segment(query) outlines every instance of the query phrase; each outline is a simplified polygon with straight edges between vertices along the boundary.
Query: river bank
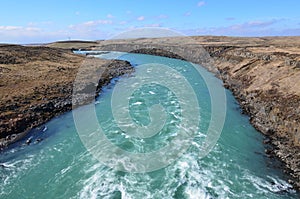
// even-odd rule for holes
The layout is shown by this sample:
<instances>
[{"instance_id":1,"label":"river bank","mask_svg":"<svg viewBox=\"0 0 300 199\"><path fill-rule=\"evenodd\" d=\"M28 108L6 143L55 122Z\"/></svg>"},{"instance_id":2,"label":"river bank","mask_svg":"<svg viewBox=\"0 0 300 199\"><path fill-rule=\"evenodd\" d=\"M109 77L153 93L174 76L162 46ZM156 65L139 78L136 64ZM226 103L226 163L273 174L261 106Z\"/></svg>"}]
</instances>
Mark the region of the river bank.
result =
<instances>
[{"instance_id":1,"label":"river bank","mask_svg":"<svg viewBox=\"0 0 300 199\"><path fill-rule=\"evenodd\" d=\"M0 148L4 148L8 145L20 139L27 134L28 130L43 124L53 118L72 109L72 97L73 83L79 68L86 59L85 56L74 54L71 50L55 49L41 46L33 47L29 47L14 45L0 45L0 89L1 96L0 111ZM100 91L101 87L109 83L111 79L132 71L132 67L128 62L122 61L111 61L89 58L87 60L92 60L94 64L105 71L99 81L98 91Z\"/></svg>"}]
</instances>

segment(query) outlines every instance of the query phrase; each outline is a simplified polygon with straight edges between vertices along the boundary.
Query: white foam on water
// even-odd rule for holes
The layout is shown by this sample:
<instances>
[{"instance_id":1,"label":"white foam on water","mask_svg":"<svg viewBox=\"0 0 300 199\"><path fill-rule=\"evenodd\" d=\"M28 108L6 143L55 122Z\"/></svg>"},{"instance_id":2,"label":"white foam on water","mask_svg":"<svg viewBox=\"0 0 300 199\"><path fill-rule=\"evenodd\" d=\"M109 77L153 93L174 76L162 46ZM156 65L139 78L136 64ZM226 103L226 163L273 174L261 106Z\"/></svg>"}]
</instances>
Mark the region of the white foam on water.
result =
<instances>
[{"instance_id":1,"label":"white foam on water","mask_svg":"<svg viewBox=\"0 0 300 199\"><path fill-rule=\"evenodd\" d=\"M211 198L206 192L199 188L195 187L190 187L186 188L186 193L185 191L187 198L194 199L209 199Z\"/></svg>"},{"instance_id":2,"label":"white foam on water","mask_svg":"<svg viewBox=\"0 0 300 199\"><path fill-rule=\"evenodd\" d=\"M144 103L138 101L138 102L133 103L132 105L140 105Z\"/></svg>"},{"instance_id":3,"label":"white foam on water","mask_svg":"<svg viewBox=\"0 0 300 199\"><path fill-rule=\"evenodd\" d=\"M3 163L4 167L0 172L0 176L3 180L0 187L0 192L2 196L9 195L9 193L14 190L11 190L7 189L7 187L13 187L15 182L22 178L25 174L26 176L26 171L31 168L38 164L38 161L35 161L35 157L31 155L26 155L26 157L16 158L18 159L13 159Z\"/></svg>"},{"instance_id":4,"label":"white foam on water","mask_svg":"<svg viewBox=\"0 0 300 199\"><path fill-rule=\"evenodd\" d=\"M47 126L44 126L43 130L41 131L46 132L48 130Z\"/></svg>"},{"instance_id":5,"label":"white foam on water","mask_svg":"<svg viewBox=\"0 0 300 199\"><path fill-rule=\"evenodd\" d=\"M250 172L245 172L245 178L253 184L257 190L257 192L259 192L263 194L267 194L271 192L273 193L290 192L294 192L291 185L285 181L276 177L267 176L267 179L259 177L249 173Z\"/></svg>"},{"instance_id":6,"label":"white foam on water","mask_svg":"<svg viewBox=\"0 0 300 199\"><path fill-rule=\"evenodd\" d=\"M199 163L195 157L195 154L186 154L175 164L157 173L134 174L130 173L119 173L113 170L104 167L100 164L93 165L85 172L94 174L83 182L83 188L79 193L80 198L108 198L115 193L114 192L119 191L123 198L172 198L176 193L179 187L184 187L183 195L187 198L209 198L213 197L207 192L207 187L214 189L220 198L225 198L229 195L233 196L230 192L230 188L221 181L219 181L218 187L214 181L215 175L211 168L203 168ZM158 183L157 187L154 186Z\"/></svg>"}]
</instances>

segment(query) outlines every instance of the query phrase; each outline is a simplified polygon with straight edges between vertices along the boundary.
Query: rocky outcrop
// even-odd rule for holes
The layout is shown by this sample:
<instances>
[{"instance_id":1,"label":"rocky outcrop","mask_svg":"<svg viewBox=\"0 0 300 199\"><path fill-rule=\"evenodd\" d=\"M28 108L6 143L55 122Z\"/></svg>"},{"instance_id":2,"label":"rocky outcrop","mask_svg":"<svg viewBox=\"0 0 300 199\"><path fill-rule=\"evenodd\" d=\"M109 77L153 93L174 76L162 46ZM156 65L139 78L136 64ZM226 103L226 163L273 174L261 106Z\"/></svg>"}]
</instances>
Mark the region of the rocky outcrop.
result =
<instances>
[{"instance_id":1,"label":"rocky outcrop","mask_svg":"<svg viewBox=\"0 0 300 199\"><path fill-rule=\"evenodd\" d=\"M184 58L176 54L171 51L163 50L164 49L152 48L140 48L142 49L138 49L130 51L132 53L148 54L153 55L161 56L171 58L183 60L185 60Z\"/></svg>"},{"instance_id":2,"label":"rocky outcrop","mask_svg":"<svg viewBox=\"0 0 300 199\"><path fill-rule=\"evenodd\" d=\"M239 102L244 112L250 116L250 121L253 126L268 137L274 148L270 152L284 162L287 168L285 171L291 175L293 179L292 182L296 187L300 187L300 103L300 97L297 88L292 88L297 85L300 77L300 71L297 66L299 57L285 53L285 54L273 52L267 53L256 53L248 52L244 49L236 49L231 51L226 51L214 56L220 73L220 77L223 81L225 86L232 91L236 98Z\"/></svg>"}]
</instances>

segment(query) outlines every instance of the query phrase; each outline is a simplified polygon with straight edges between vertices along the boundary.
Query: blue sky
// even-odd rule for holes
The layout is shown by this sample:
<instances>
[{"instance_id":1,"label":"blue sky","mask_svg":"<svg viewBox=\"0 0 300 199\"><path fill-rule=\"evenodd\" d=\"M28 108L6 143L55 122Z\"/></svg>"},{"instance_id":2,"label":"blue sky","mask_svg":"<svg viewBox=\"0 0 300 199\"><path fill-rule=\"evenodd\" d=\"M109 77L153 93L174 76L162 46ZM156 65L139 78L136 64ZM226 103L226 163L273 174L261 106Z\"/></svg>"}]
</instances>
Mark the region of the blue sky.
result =
<instances>
[{"instance_id":1,"label":"blue sky","mask_svg":"<svg viewBox=\"0 0 300 199\"><path fill-rule=\"evenodd\" d=\"M25 43L48 42L57 40L80 39L86 40L107 39L119 33L136 28L151 27L158 27L169 28L180 32L186 35L215 35L238 36L272 36L293 35L300 36L300 0L236 0L187 0L183 1L159 0L58 0L43 0L39 1L33 0L6 0L1 2L0 13L0 43Z\"/></svg>"}]
</instances>

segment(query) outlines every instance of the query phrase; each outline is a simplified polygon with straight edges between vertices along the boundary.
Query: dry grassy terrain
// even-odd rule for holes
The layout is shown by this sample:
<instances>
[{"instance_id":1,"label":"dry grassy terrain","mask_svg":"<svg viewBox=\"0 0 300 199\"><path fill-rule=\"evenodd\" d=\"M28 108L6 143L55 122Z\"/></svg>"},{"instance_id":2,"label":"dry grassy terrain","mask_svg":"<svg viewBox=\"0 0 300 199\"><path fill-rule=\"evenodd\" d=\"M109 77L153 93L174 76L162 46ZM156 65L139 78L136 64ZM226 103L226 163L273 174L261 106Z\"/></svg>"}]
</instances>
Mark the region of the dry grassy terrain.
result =
<instances>
[{"instance_id":1,"label":"dry grassy terrain","mask_svg":"<svg viewBox=\"0 0 300 199\"><path fill-rule=\"evenodd\" d=\"M121 61L112 62L98 59L88 59L84 56L75 54L71 51L57 48L52 48L40 46L32 47L28 47L13 45L0 45L0 99L0 149L21 137L30 129L44 123L52 118L65 112L72 109L72 96L73 84L79 68L89 60L89 64L101 68L103 75L99 78L99 90L101 86L107 84L112 78L133 71L129 63Z\"/></svg>"},{"instance_id":2,"label":"dry grassy terrain","mask_svg":"<svg viewBox=\"0 0 300 199\"><path fill-rule=\"evenodd\" d=\"M56 42L47 44L46 46L53 48L68 49L83 49L96 47L98 44L98 42L94 41L59 41L61 42Z\"/></svg>"}]
</instances>

